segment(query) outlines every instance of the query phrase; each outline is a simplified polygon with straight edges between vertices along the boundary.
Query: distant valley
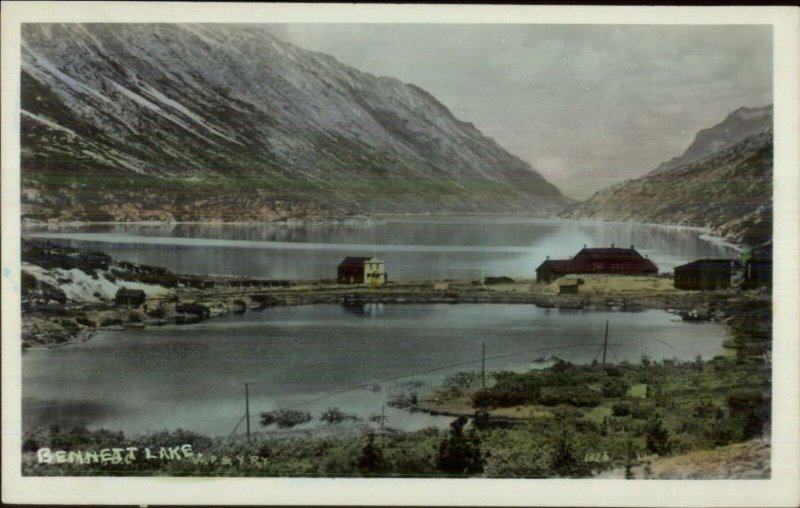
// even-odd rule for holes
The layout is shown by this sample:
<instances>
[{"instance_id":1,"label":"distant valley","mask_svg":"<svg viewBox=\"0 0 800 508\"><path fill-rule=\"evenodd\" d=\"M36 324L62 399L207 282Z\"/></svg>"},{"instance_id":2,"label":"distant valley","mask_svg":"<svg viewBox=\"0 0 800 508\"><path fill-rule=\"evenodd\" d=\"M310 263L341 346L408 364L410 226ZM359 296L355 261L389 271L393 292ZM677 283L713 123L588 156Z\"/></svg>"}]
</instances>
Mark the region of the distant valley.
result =
<instances>
[{"instance_id":1,"label":"distant valley","mask_svg":"<svg viewBox=\"0 0 800 508\"><path fill-rule=\"evenodd\" d=\"M569 206L559 215L570 218L593 218L705 227L717 235L738 243L753 245L769 240L772 235L772 189L773 153L772 106L760 108L741 108L731 113L723 122L699 132L694 141L682 155L664 163L643 177L615 185L598 192L586 201Z\"/></svg>"}]
</instances>

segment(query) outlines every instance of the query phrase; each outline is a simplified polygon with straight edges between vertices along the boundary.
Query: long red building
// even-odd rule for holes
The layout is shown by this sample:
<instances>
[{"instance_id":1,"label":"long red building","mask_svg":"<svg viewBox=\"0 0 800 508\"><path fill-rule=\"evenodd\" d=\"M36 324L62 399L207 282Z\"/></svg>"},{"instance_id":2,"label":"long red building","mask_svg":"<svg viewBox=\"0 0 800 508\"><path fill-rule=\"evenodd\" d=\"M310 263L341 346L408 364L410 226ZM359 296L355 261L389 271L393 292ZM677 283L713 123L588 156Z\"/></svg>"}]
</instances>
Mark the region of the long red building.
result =
<instances>
[{"instance_id":1,"label":"long red building","mask_svg":"<svg viewBox=\"0 0 800 508\"><path fill-rule=\"evenodd\" d=\"M558 278L571 274L606 274L629 275L653 275L659 272L654 263L640 254L635 249L633 245L629 248L615 248L613 244L610 248L584 248L570 260L546 260L536 269L537 277L537 282L549 283Z\"/></svg>"}]
</instances>

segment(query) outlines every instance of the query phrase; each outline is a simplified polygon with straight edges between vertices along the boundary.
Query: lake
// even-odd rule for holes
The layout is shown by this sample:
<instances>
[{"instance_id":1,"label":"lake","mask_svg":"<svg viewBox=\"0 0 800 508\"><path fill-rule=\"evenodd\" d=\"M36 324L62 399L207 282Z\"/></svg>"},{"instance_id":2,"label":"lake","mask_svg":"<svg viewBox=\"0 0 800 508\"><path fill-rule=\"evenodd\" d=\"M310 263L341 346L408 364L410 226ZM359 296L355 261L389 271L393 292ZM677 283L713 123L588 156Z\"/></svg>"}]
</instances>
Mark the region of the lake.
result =
<instances>
[{"instance_id":1,"label":"lake","mask_svg":"<svg viewBox=\"0 0 800 508\"><path fill-rule=\"evenodd\" d=\"M244 412L244 382L252 383L250 396L253 430L258 430L258 412L293 407L317 415L331 406L364 417L379 415L390 397L416 388L421 392L450 373L480 370L481 342L485 342L487 370L531 368L531 361L551 353L574 363L600 359L606 320L610 322L608 362L637 361L642 357L691 359L723 354L722 341L726 336L721 326L709 323L684 323L664 311L620 312L544 309L522 304L394 305L371 305L354 309L335 305L279 307L210 319L200 323L102 332L87 342L55 349L25 351L22 359L24 428L56 424L67 429L77 425L136 433L181 428L225 437L234 431ZM451 419L385 407L386 425L408 430L447 425ZM313 429L321 424L313 422L302 427Z\"/></svg>"},{"instance_id":2,"label":"lake","mask_svg":"<svg viewBox=\"0 0 800 508\"><path fill-rule=\"evenodd\" d=\"M260 224L98 224L73 227L63 225L26 229L22 236L47 238L69 245L106 251L117 259L165 267L175 272L245 276L274 279L312 279L335 278L337 266L344 256L376 255L384 261L390 279L477 279L483 276L507 276L515 278L535 278L535 268L547 258L569 258L585 246L635 246L638 251L653 260L661 272L669 272L676 266L698 258L737 256L732 248L700 239L701 232L695 229L640 224L591 222L497 216L457 216L385 217L382 223L285 225Z\"/></svg>"}]
</instances>

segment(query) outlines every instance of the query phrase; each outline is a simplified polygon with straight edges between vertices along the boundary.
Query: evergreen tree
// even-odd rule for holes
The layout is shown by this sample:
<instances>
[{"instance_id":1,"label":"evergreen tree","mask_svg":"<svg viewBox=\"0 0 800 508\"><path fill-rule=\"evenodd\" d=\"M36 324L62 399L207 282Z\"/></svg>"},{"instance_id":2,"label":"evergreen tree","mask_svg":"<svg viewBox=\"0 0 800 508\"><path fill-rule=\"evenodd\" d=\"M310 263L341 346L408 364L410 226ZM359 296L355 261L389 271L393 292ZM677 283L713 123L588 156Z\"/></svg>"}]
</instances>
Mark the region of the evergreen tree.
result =
<instances>
[{"instance_id":1,"label":"evergreen tree","mask_svg":"<svg viewBox=\"0 0 800 508\"><path fill-rule=\"evenodd\" d=\"M647 424L645 428L646 440L646 447L649 452L655 453L661 455L667 455L671 450L670 434L668 430L664 425L659 415L655 415Z\"/></svg>"},{"instance_id":2,"label":"evergreen tree","mask_svg":"<svg viewBox=\"0 0 800 508\"><path fill-rule=\"evenodd\" d=\"M451 423L450 434L440 443L437 460L437 469L452 475L464 475L477 474L483 472L483 463L480 448L480 438L476 430L472 428L467 435L463 431L468 421L466 417L462 416Z\"/></svg>"}]
</instances>

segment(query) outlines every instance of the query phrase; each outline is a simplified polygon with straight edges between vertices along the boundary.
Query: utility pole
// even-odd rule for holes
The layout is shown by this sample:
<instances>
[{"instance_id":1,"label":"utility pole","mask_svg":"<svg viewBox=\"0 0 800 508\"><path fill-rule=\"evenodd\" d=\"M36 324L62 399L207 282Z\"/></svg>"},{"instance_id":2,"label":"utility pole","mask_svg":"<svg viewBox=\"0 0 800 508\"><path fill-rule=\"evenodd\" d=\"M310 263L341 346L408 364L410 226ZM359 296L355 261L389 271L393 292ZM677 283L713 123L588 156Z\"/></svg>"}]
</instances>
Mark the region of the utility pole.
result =
<instances>
[{"instance_id":1,"label":"utility pole","mask_svg":"<svg viewBox=\"0 0 800 508\"><path fill-rule=\"evenodd\" d=\"M249 385L253 384L255 383L249 383L245 382L244 385L245 389L246 409L246 416L245 414L246 422L246 428L248 443L250 440L250 422L249 399Z\"/></svg>"},{"instance_id":2,"label":"utility pole","mask_svg":"<svg viewBox=\"0 0 800 508\"><path fill-rule=\"evenodd\" d=\"M482 346L482 361L481 376L482 388L485 388L485 342L483 341L481 342Z\"/></svg>"},{"instance_id":3,"label":"utility pole","mask_svg":"<svg viewBox=\"0 0 800 508\"><path fill-rule=\"evenodd\" d=\"M381 413L380 427L382 431L384 429L385 419L385 404L382 404Z\"/></svg>"},{"instance_id":4,"label":"utility pole","mask_svg":"<svg viewBox=\"0 0 800 508\"><path fill-rule=\"evenodd\" d=\"M605 336L604 340L603 349L602 364L605 365L606 361L606 356L608 341L608 339L609 321L607 319L606 323L605 332Z\"/></svg>"}]
</instances>

